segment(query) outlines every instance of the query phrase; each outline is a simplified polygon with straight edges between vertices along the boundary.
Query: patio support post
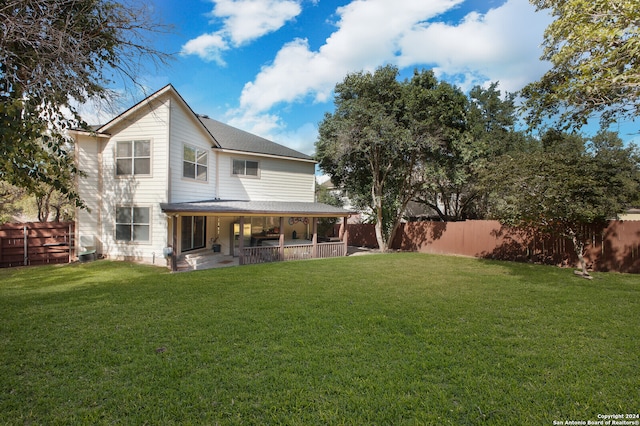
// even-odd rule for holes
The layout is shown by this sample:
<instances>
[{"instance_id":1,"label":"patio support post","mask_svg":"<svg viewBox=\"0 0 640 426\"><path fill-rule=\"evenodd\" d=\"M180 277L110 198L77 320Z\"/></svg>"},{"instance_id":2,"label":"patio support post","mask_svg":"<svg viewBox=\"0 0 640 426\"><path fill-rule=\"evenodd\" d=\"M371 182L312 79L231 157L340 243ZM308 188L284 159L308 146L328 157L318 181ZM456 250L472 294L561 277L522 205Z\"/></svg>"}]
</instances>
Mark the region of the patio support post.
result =
<instances>
[{"instance_id":1,"label":"patio support post","mask_svg":"<svg viewBox=\"0 0 640 426\"><path fill-rule=\"evenodd\" d=\"M176 273L177 269L177 240L178 238L177 234L178 222L178 216L174 215L172 218L172 236L171 247L172 247L170 260L171 264L171 271Z\"/></svg>"},{"instance_id":2,"label":"patio support post","mask_svg":"<svg viewBox=\"0 0 640 426\"><path fill-rule=\"evenodd\" d=\"M239 263L240 265L244 265L244 231L245 217L240 215L239 228Z\"/></svg>"},{"instance_id":3,"label":"patio support post","mask_svg":"<svg viewBox=\"0 0 640 426\"><path fill-rule=\"evenodd\" d=\"M284 247L285 235L284 230L285 222L285 218L281 216L279 219L279 259L284 262Z\"/></svg>"},{"instance_id":4,"label":"patio support post","mask_svg":"<svg viewBox=\"0 0 640 426\"><path fill-rule=\"evenodd\" d=\"M344 216L346 217L343 217L343 222L341 227L341 231L342 235L341 237L344 245L344 249L345 257L348 253L348 216Z\"/></svg>"},{"instance_id":5,"label":"patio support post","mask_svg":"<svg viewBox=\"0 0 640 426\"><path fill-rule=\"evenodd\" d=\"M318 222L318 218L313 216L312 221L313 234L312 241L312 258L316 258L318 257L317 250L317 242Z\"/></svg>"}]
</instances>

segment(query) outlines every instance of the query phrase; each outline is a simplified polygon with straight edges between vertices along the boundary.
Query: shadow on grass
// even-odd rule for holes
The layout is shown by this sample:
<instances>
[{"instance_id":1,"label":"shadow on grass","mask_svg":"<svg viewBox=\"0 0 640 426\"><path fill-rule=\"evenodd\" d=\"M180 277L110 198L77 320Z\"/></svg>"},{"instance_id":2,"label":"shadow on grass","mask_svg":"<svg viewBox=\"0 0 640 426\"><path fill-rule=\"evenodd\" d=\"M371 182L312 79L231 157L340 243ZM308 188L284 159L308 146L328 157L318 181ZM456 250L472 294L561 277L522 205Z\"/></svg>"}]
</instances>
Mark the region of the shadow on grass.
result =
<instances>
[{"instance_id":1,"label":"shadow on grass","mask_svg":"<svg viewBox=\"0 0 640 426\"><path fill-rule=\"evenodd\" d=\"M99 260L94 262L55 265L22 267L4 270L0 272L3 282L3 291L4 295L48 294L75 291L86 289L101 283L115 283L126 284L135 283L136 278L146 276L150 273L160 275L169 273L165 268L136 264L125 262L119 262L104 260Z\"/></svg>"}]
</instances>

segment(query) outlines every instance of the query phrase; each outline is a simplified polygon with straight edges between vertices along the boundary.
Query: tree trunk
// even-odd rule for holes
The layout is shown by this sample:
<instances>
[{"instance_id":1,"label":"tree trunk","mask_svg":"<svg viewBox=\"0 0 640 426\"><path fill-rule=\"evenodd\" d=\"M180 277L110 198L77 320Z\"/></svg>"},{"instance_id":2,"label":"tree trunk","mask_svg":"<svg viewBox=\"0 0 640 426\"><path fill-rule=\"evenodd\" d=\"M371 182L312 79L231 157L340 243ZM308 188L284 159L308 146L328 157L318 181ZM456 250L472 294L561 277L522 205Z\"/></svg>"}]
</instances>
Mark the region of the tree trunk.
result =
<instances>
[{"instance_id":1,"label":"tree trunk","mask_svg":"<svg viewBox=\"0 0 640 426\"><path fill-rule=\"evenodd\" d=\"M575 271L577 274L589 279L591 277L587 270L586 266L586 262L584 258L584 253L585 245L583 241L579 239L575 231L570 231L570 234L574 248L576 254L580 263L581 271Z\"/></svg>"},{"instance_id":2,"label":"tree trunk","mask_svg":"<svg viewBox=\"0 0 640 426\"><path fill-rule=\"evenodd\" d=\"M376 216L375 229L376 237L379 249L381 252L385 252L388 250L388 246L387 242L385 238L383 226L383 209L381 185L377 182L374 182L371 189L372 200L375 207L374 211Z\"/></svg>"},{"instance_id":3,"label":"tree trunk","mask_svg":"<svg viewBox=\"0 0 640 426\"><path fill-rule=\"evenodd\" d=\"M381 221L377 220L375 224L375 229L376 237L379 249L382 253L388 251L388 245L386 240L384 237L384 232L382 226L383 225Z\"/></svg>"}]
</instances>

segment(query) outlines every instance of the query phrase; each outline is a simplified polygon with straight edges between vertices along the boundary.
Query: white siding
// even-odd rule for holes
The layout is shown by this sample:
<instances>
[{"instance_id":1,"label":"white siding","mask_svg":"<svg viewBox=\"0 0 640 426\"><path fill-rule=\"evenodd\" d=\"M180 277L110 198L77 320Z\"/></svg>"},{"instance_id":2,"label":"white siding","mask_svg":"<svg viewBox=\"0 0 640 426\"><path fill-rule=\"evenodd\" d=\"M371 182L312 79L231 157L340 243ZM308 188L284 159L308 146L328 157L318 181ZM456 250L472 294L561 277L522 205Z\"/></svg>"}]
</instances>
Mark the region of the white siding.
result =
<instances>
[{"instance_id":1,"label":"white siding","mask_svg":"<svg viewBox=\"0 0 640 426\"><path fill-rule=\"evenodd\" d=\"M216 179L215 156L212 150L211 138L193 118L191 112L187 112L174 101L171 111L170 156L170 167L171 173L169 202L183 202L213 199L217 197L216 190ZM183 177L183 148L185 144L208 151L208 178L206 182L198 181Z\"/></svg>"},{"instance_id":2,"label":"white siding","mask_svg":"<svg viewBox=\"0 0 640 426\"><path fill-rule=\"evenodd\" d=\"M314 202L315 178L315 167L313 163L294 160L227 153L219 153L220 198L234 200L250 200L263 201L267 200L280 201ZM255 161L259 161L259 177L246 176L242 177L232 175L232 162L233 158Z\"/></svg>"},{"instance_id":3,"label":"white siding","mask_svg":"<svg viewBox=\"0 0 640 426\"><path fill-rule=\"evenodd\" d=\"M160 210L160 203L194 201L215 199L296 201L314 202L315 165L310 162L253 155L225 153L213 148L211 137L176 97L170 91L129 111L108 127L109 138L97 138L84 135L78 136L77 149L78 167L88 175L78 179L78 192L91 211L82 210L77 213L78 248L95 240L98 252L115 259L127 259L164 265L163 250L171 241L170 219ZM151 173L147 176L116 176L116 148L118 141L149 140L151 148ZM146 242L130 242L116 241L116 206L148 207L150 212L150 239ZM203 182L183 177L183 148L185 144L208 151L208 180ZM232 176L232 161L235 157L259 162L260 174L258 178ZM209 218L207 247L216 228Z\"/></svg>"},{"instance_id":4,"label":"white siding","mask_svg":"<svg viewBox=\"0 0 640 426\"><path fill-rule=\"evenodd\" d=\"M140 110L138 114L123 121L122 126L111 130L112 135L105 147L102 157L103 176L102 223L102 237L104 254L112 258L127 259L150 262L155 258L155 264L164 264L162 249L168 245L166 219L158 204L168 200L167 152L168 140L169 106L170 102L165 97L165 102L157 102ZM149 140L151 144L151 176L116 176L115 167L115 155L117 141ZM150 208L151 221L150 238L149 242L124 242L115 240L115 219L116 207L130 205Z\"/></svg>"},{"instance_id":5,"label":"white siding","mask_svg":"<svg viewBox=\"0 0 640 426\"><path fill-rule=\"evenodd\" d=\"M100 243L101 239L100 226L101 209L100 200L100 177L99 170L100 148L102 141L98 138L92 137L85 135L79 135L76 139L76 157L77 167L87 176L78 176L77 181L78 195L84 203L87 209L76 209L76 253L91 249L96 249L100 254L102 249Z\"/></svg>"}]
</instances>

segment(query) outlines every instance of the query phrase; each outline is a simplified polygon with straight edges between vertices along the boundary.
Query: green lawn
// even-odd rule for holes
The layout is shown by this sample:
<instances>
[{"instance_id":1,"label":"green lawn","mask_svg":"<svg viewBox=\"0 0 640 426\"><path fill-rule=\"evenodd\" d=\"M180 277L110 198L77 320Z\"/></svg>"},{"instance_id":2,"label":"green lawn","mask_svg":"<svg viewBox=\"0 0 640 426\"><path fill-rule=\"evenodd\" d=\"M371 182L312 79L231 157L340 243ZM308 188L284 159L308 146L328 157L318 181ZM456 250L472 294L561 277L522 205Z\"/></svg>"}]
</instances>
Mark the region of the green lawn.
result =
<instances>
[{"instance_id":1,"label":"green lawn","mask_svg":"<svg viewBox=\"0 0 640 426\"><path fill-rule=\"evenodd\" d=\"M176 274L158 268L104 261L84 264L0 270L0 424L316 424L551 425L555 421L598 420L597 415L640 412L640 276L598 272L591 282L574 276L570 269L419 254L388 254L251 266Z\"/></svg>"}]
</instances>

